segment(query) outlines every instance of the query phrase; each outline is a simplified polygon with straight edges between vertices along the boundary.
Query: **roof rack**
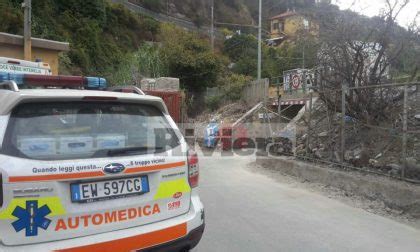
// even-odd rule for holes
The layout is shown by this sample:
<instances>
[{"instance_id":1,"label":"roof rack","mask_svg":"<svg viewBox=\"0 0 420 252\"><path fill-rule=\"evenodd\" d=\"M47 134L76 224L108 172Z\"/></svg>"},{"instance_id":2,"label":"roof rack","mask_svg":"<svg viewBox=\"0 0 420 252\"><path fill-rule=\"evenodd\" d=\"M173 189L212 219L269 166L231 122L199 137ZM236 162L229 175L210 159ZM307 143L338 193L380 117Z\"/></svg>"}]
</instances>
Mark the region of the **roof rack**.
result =
<instances>
[{"instance_id":1,"label":"roof rack","mask_svg":"<svg viewBox=\"0 0 420 252\"><path fill-rule=\"evenodd\" d=\"M17 83L14 81L5 81L0 83L0 89L4 89L13 91L14 92L19 92L19 89Z\"/></svg>"}]
</instances>

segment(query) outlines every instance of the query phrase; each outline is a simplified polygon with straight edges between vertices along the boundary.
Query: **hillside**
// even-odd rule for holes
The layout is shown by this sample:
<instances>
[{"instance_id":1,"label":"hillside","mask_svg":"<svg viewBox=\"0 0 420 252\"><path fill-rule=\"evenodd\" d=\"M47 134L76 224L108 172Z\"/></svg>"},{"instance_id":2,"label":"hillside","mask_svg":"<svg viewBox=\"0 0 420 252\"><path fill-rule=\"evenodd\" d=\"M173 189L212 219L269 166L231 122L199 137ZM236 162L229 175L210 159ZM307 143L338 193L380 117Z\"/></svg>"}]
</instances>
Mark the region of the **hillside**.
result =
<instances>
[{"instance_id":1,"label":"hillside","mask_svg":"<svg viewBox=\"0 0 420 252\"><path fill-rule=\"evenodd\" d=\"M32 15L32 33L34 37L70 42L71 48L70 52L62 55L60 59L60 73L67 74L100 75L113 80L113 74L124 66L129 55L137 51L144 41L157 41L162 38L158 38L160 24L154 20L134 14L123 7L106 0L92 0L88 1L80 0L38 0L33 2ZM204 0L167 1L163 0L130 0L151 10L163 13L169 12L173 15L191 20L198 25L207 24L210 19L210 1ZM215 0L215 14L217 21L249 24L255 22L251 14L252 10L244 0ZM21 0L0 0L0 8L4 14L0 16L0 31L15 34L23 34L23 12L21 6Z\"/></svg>"},{"instance_id":2,"label":"hillside","mask_svg":"<svg viewBox=\"0 0 420 252\"><path fill-rule=\"evenodd\" d=\"M70 52L62 54L60 61L60 70L61 74L90 75L98 75L106 77L114 84L118 84L136 81L143 76L154 77L167 75L180 78L182 86L200 90L209 85L222 85L231 73L256 77L257 42L255 36L246 34L246 32L227 41L217 41L216 55L211 52L208 36L201 34L190 33L175 27L166 27L154 20L132 12L121 5L113 4L107 0L71 0L35 0L33 4L33 36L41 38L70 42L71 48ZM382 26L383 21L379 18L368 18L352 12L343 12L333 5L321 5L315 8L317 0L265 0L263 8L264 12L264 26L270 25L267 19L271 16L288 9L294 9L307 12L322 20L328 20L330 14L345 16L343 23L357 23L362 30L352 33L352 39L363 40L365 32ZM278 76L285 70L300 67L300 62L287 59L301 57L302 48L306 47L307 66L314 66L316 57L316 41L305 40L306 45L298 43L275 49L267 46L263 46L263 56L262 77L267 78ZM208 25L211 0L129 0L150 10L192 20L198 25ZM215 11L216 21L248 24L255 23L258 12L257 0L215 0ZM0 31L16 34L23 34L23 13L20 0L0 0L0 7L3 15L0 15ZM410 74L411 66L416 66L412 50L404 50L402 59L394 64L399 72L402 68L404 74ZM395 41L406 35L404 30L395 29L391 37ZM157 46L145 41L161 42ZM229 63L234 63L233 68L228 68ZM250 32L254 33L256 29L248 28ZM418 48L413 45L407 48ZM321 32L321 38L326 36Z\"/></svg>"},{"instance_id":3,"label":"hillside","mask_svg":"<svg viewBox=\"0 0 420 252\"><path fill-rule=\"evenodd\" d=\"M32 25L32 32L34 37L70 42L71 48L70 52L62 55L60 61L61 73L68 74L101 75L107 77L116 70L124 60L127 54L136 50L143 41L154 40L159 28L159 24L153 20L133 14L120 5L115 5L103 0L92 0L88 1L80 0L38 0L33 2ZM21 0L0 0L0 7L2 14L0 18L0 31L16 34L23 34L23 13L21 7Z\"/></svg>"},{"instance_id":4,"label":"hillside","mask_svg":"<svg viewBox=\"0 0 420 252\"><path fill-rule=\"evenodd\" d=\"M113 4L106 0L93 0L89 1L79 0L68 1L64 0L38 0L33 2L33 37L71 42L71 52L62 55L60 62L60 73L69 74L100 75L108 77L124 64L128 54L135 52L144 41L157 41L160 24L153 20L133 13L120 5ZM208 24L210 20L210 11L211 0L185 0L181 1L169 0L130 0L151 10L162 13L168 13L172 15L191 20L199 26ZM247 24L255 23L258 12L257 0L215 0L215 17L217 22L225 22ZM16 34L23 34L23 12L21 6L21 0L0 0L0 8L4 14L0 16L0 31ZM315 0L265 0L264 5L264 19L279 12L284 11L288 8L307 8L313 5Z\"/></svg>"}]
</instances>

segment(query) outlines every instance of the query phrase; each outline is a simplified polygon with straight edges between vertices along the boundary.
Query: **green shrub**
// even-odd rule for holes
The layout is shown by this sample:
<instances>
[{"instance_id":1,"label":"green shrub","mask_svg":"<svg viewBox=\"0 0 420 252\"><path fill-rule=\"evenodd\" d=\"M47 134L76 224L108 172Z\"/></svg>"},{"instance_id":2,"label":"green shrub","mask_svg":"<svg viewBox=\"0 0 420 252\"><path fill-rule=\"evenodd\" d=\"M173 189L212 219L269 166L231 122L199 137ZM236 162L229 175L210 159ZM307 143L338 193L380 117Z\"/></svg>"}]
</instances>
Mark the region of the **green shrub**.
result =
<instances>
[{"instance_id":1,"label":"green shrub","mask_svg":"<svg viewBox=\"0 0 420 252\"><path fill-rule=\"evenodd\" d=\"M226 100L235 101L241 99L244 86L251 81L252 78L248 76L237 74L231 74L224 80L225 84L222 87L223 94Z\"/></svg>"},{"instance_id":2,"label":"green shrub","mask_svg":"<svg viewBox=\"0 0 420 252\"><path fill-rule=\"evenodd\" d=\"M163 10L165 5L162 0L140 0L139 3L148 9L150 9L154 11L159 12Z\"/></svg>"},{"instance_id":3,"label":"green shrub","mask_svg":"<svg viewBox=\"0 0 420 252\"><path fill-rule=\"evenodd\" d=\"M0 8L1 12L0 19L0 31L3 32L7 32L16 34L17 33L22 33L23 31L23 12L15 5L19 6L17 4L13 5L10 1L6 0L0 0Z\"/></svg>"},{"instance_id":4,"label":"green shrub","mask_svg":"<svg viewBox=\"0 0 420 252\"><path fill-rule=\"evenodd\" d=\"M167 61L169 74L171 77L175 77L180 79L182 87L190 91L203 91L207 87L214 86L223 69L223 57L217 54L213 53L207 40L200 37L198 34L189 32L177 27L170 25L161 25L160 36L162 43L162 52Z\"/></svg>"},{"instance_id":5,"label":"green shrub","mask_svg":"<svg viewBox=\"0 0 420 252\"><path fill-rule=\"evenodd\" d=\"M212 96L210 97L206 97L205 101L206 107L212 111L214 111L219 108L222 98L223 97L217 96Z\"/></svg>"}]
</instances>

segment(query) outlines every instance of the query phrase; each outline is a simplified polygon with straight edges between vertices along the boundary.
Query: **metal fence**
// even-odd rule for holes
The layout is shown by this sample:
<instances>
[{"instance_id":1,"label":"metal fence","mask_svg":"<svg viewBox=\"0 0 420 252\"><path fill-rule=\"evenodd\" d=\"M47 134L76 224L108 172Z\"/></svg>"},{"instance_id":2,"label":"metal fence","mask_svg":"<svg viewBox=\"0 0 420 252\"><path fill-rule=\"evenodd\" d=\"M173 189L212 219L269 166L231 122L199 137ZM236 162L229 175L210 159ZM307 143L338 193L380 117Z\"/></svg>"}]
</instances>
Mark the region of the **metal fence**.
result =
<instances>
[{"instance_id":1,"label":"metal fence","mask_svg":"<svg viewBox=\"0 0 420 252\"><path fill-rule=\"evenodd\" d=\"M221 88L219 87L207 87L206 90L206 97L210 97L221 96L223 93Z\"/></svg>"},{"instance_id":2,"label":"metal fence","mask_svg":"<svg viewBox=\"0 0 420 252\"><path fill-rule=\"evenodd\" d=\"M242 95L242 99L250 105L254 105L262 101L267 102L269 90L269 79L260 79L262 80L257 80L253 81L244 87Z\"/></svg>"},{"instance_id":3,"label":"metal fence","mask_svg":"<svg viewBox=\"0 0 420 252\"><path fill-rule=\"evenodd\" d=\"M420 83L396 83L337 89L337 90L319 88L315 91L307 94L308 99L305 115L295 122L296 130L296 141L295 154L297 158L323 163L339 168L350 169L387 176L415 183L420 183Z\"/></svg>"}]
</instances>

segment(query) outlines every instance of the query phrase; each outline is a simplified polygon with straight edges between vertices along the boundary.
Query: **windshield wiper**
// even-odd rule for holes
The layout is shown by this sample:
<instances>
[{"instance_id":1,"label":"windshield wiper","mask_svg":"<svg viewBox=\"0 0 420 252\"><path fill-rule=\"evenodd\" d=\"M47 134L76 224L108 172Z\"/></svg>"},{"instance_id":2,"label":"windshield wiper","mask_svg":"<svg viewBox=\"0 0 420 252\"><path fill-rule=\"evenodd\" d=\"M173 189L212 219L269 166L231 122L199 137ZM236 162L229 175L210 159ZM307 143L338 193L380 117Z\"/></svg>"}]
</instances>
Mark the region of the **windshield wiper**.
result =
<instances>
[{"instance_id":1,"label":"windshield wiper","mask_svg":"<svg viewBox=\"0 0 420 252\"><path fill-rule=\"evenodd\" d=\"M130 147L118 149L108 149L98 150L98 151L94 153L93 157L106 156L113 157L111 156L130 155L135 155L141 153L147 153L150 151L154 151L155 153L164 149L161 147L151 147L143 146L141 147Z\"/></svg>"}]
</instances>

